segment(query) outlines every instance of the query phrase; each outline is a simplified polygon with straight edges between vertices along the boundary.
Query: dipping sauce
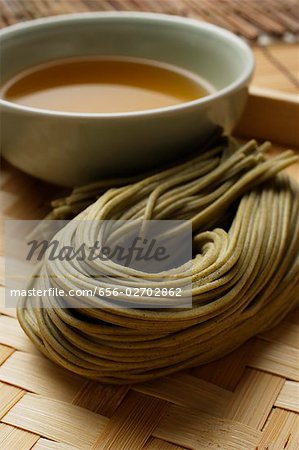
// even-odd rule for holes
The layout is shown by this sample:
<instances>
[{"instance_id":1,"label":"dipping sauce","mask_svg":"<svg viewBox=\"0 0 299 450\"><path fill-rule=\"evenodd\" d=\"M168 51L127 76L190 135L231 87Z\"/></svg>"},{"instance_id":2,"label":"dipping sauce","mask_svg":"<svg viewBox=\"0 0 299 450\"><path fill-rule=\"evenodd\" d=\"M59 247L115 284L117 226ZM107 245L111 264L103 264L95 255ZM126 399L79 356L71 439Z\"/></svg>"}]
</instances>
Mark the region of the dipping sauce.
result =
<instances>
[{"instance_id":1,"label":"dipping sauce","mask_svg":"<svg viewBox=\"0 0 299 450\"><path fill-rule=\"evenodd\" d=\"M56 60L49 63L37 66L20 73L8 81L1 90L1 98L24 106L57 111L83 113L114 113L145 110L171 106L191 101L208 95L212 89L210 85L195 74L171 65L149 60L119 57L104 57L92 58L88 58Z\"/></svg>"}]
</instances>

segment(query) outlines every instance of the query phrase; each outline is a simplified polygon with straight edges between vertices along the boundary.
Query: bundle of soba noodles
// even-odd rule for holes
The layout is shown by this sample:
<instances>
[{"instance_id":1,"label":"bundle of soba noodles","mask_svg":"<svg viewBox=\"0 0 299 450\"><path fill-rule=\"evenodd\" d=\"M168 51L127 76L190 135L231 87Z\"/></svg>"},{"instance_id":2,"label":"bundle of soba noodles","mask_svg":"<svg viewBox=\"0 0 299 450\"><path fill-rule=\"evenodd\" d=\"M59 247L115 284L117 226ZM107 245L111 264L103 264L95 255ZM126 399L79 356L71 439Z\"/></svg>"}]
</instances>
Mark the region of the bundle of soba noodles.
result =
<instances>
[{"instance_id":1,"label":"bundle of soba noodles","mask_svg":"<svg viewBox=\"0 0 299 450\"><path fill-rule=\"evenodd\" d=\"M104 220L191 220L193 233L192 285L192 308L110 308L104 297L96 296L83 298L84 308L62 308L63 299L53 295L46 299L50 307L44 307L45 298L35 298L35 308L30 297L21 299L18 310L18 318L27 335L46 356L68 370L98 381L119 384L145 381L214 360L235 348L252 336L274 326L298 303L299 273L299 189L297 184L280 171L299 160L290 150L268 160L264 155L269 143L258 146L254 140L236 148L236 143L228 141L205 151L187 161L125 186L112 188L103 193L96 201L80 213L79 220L72 220L58 233L63 242L83 242L96 239L99 232L99 223ZM55 285L55 275L62 275L66 289L94 286L102 281L88 277L87 265L55 260L44 262L38 270L44 276L34 278L35 287L46 280L49 285ZM106 282L111 288L125 280L126 285L143 286L153 282L151 275L145 271L136 275L136 269L120 265L116 268L121 277L116 281L112 278ZM110 271L112 261L98 261L98 270ZM166 286L177 281L170 277ZM184 268L177 267L177 271L184 272Z\"/></svg>"}]
</instances>

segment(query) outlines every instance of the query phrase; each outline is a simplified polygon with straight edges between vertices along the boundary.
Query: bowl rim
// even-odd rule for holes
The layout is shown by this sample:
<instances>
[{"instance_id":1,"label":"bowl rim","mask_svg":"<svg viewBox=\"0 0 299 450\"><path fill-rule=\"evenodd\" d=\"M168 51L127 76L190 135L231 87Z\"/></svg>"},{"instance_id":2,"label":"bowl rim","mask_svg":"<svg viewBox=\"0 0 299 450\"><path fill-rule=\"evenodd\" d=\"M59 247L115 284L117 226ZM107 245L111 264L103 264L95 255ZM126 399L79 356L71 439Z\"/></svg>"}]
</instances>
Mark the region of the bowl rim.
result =
<instances>
[{"instance_id":1,"label":"bowl rim","mask_svg":"<svg viewBox=\"0 0 299 450\"><path fill-rule=\"evenodd\" d=\"M183 111L198 105L205 105L234 92L245 85L251 79L255 66L255 61L253 53L248 44L241 38L229 31L216 25L195 19L180 16L148 12L126 11L107 11L103 12L90 12L74 13L45 17L26 21L9 26L0 30L0 43L2 37L6 35L13 34L15 31L24 30L53 23L61 23L84 20L90 20L100 18L104 19L109 17L121 19L123 18L152 19L163 22L168 22L176 24L185 24L220 35L240 48L246 53L247 64L241 75L226 87L211 93L204 97L175 105L136 111L109 113L87 113L60 111L31 107L19 104L0 98L0 105L6 106L17 111L23 111L28 113L48 116L72 118L105 119L135 117L143 117Z\"/></svg>"}]
</instances>

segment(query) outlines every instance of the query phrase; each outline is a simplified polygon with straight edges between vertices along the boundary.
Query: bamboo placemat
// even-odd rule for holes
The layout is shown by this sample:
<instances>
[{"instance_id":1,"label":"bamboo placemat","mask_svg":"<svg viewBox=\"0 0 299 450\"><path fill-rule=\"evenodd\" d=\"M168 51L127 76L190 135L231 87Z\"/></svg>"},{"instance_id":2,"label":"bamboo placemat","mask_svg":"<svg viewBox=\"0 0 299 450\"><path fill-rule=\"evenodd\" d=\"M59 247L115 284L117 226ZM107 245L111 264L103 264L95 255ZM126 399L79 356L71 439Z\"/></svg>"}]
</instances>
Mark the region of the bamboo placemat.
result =
<instances>
[{"instance_id":1,"label":"bamboo placemat","mask_svg":"<svg viewBox=\"0 0 299 450\"><path fill-rule=\"evenodd\" d=\"M22 21L41 17L77 12L120 10L148 11L186 16L213 23L240 35L253 45L257 63L254 79L254 83L258 86L284 90L285 92L298 93L299 83L298 75L299 29L299 4L297 0L0 0L0 28Z\"/></svg>"},{"instance_id":2,"label":"bamboo placemat","mask_svg":"<svg viewBox=\"0 0 299 450\"><path fill-rule=\"evenodd\" d=\"M288 42L297 41L299 30L299 6L297 0L164 0L0 0L0 26L6 26L21 20L26 20L45 16L75 12L114 10L141 11L149 11L187 16L210 22L228 29L250 40L260 40L262 44L268 42L269 37L282 38Z\"/></svg>"},{"instance_id":3,"label":"bamboo placemat","mask_svg":"<svg viewBox=\"0 0 299 450\"><path fill-rule=\"evenodd\" d=\"M119 387L104 386L73 375L54 365L37 352L20 328L13 309L4 308L4 280L2 271L0 285L0 450L69 450L73 449L132 450L299 450L299 311L292 313L276 328L251 340L229 355L213 363L155 381L133 386ZM28 176L4 163L0 183L0 212L3 218L34 219L43 217L48 210L49 200L59 195L58 189ZM61 14L61 2L53 0L24 1L5 0L6 10L20 11L20 5L30 10L30 4L39 5L41 15L48 15L49 11ZM77 9L118 8L119 1L74 0L62 3L69 6L70 13L75 3ZM182 4L181 0L173 2L144 2L144 4L159 5ZM136 3L136 10L141 2L129 0L121 3L129 8ZM289 172L299 180L299 164ZM1 244L0 260L2 265L4 257L3 244ZM11 15L17 20L29 18L24 16ZM185 2L196 6L200 2Z\"/></svg>"},{"instance_id":4,"label":"bamboo placemat","mask_svg":"<svg viewBox=\"0 0 299 450\"><path fill-rule=\"evenodd\" d=\"M4 308L4 280L1 276L0 325L0 450L69 450L73 449L126 450L295 450L299 450L299 311L292 313L277 327L251 340L229 355L215 362L151 382L125 387L106 386L80 378L58 367L38 353L21 329L16 318L15 310ZM1 215L5 218L34 219L43 217L47 211L49 199L56 195L52 187L20 172L6 164L2 168L0 185L1 193ZM299 164L290 169L290 174L299 180ZM1 264L4 258L3 245L1 245Z\"/></svg>"}]
</instances>

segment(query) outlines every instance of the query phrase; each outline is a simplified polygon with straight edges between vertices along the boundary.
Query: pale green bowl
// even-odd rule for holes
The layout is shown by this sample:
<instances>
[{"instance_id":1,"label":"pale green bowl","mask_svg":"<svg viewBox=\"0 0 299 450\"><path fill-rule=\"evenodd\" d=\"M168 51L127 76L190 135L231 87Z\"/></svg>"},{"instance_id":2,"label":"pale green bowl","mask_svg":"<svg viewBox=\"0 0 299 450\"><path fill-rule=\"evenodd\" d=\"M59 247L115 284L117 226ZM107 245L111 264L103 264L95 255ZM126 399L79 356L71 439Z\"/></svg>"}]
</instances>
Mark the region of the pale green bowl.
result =
<instances>
[{"instance_id":1,"label":"pale green bowl","mask_svg":"<svg viewBox=\"0 0 299 450\"><path fill-rule=\"evenodd\" d=\"M27 107L0 99L2 129L1 146L4 157L13 164L28 173L51 182L64 185L79 185L109 175L123 175L142 170L170 161L206 140L220 126L227 132L231 131L240 117L246 101L249 83L254 67L254 60L251 50L240 38L225 30L209 24L179 17L148 13L93 13L69 15L40 19L8 27L0 32L1 66L1 84L20 71L37 64L59 58L95 55L112 55L148 58L173 64L197 73L214 85L216 91L209 96L175 106L136 112L105 114L64 113Z\"/></svg>"}]
</instances>

